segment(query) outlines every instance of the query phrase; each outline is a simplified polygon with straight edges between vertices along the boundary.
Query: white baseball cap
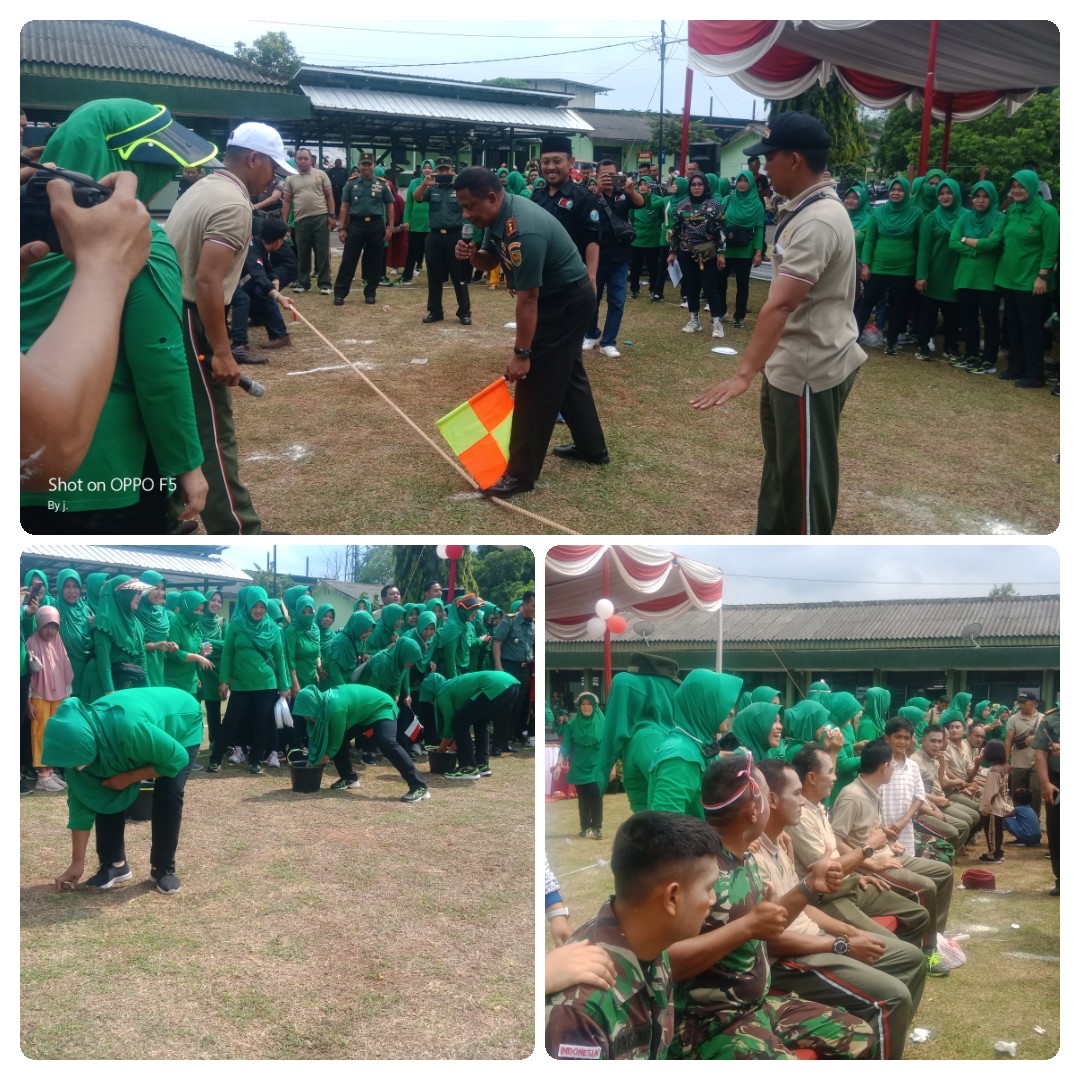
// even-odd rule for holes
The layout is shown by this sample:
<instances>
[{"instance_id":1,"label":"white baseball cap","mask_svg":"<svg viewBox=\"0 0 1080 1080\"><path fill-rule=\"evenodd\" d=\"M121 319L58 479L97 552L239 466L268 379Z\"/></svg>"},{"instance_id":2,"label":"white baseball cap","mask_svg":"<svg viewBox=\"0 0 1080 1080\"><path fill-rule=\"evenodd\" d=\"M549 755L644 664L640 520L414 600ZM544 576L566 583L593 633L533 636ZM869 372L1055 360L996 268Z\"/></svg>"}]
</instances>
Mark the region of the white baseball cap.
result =
<instances>
[{"instance_id":1,"label":"white baseball cap","mask_svg":"<svg viewBox=\"0 0 1080 1080\"><path fill-rule=\"evenodd\" d=\"M232 133L227 142L228 147L237 146L267 155L272 159L279 174L297 174L297 169L288 162L281 136L276 129L266 124L255 122L247 122L239 125Z\"/></svg>"}]
</instances>

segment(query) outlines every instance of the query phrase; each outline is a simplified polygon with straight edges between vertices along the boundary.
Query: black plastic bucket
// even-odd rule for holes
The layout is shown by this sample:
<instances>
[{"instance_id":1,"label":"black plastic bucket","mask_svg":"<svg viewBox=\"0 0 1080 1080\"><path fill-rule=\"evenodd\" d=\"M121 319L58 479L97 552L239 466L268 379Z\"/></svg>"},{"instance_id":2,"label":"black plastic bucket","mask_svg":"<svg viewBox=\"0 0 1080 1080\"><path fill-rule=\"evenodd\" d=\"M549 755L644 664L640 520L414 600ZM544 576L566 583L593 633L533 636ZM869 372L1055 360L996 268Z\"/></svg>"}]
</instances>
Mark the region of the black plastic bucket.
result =
<instances>
[{"instance_id":1,"label":"black plastic bucket","mask_svg":"<svg viewBox=\"0 0 1080 1080\"><path fill-rule=\"evenodd\" d=\"M292 790L299 793L313 793L320 791L324 768L322 765L313 766L305 762L289 762Z\"/></svg>"},{"instance_id":2,"label":"black plastic bucket","mask_svg":"<svg viewBox=\"0 0 1080 1080\"><path fill-rule=\"evenodd\" d=\"M428 753L429 769L430 774L444 774L456 768L457 762L457 756L455 752L433 750Z\"/></svg>"},{"instance_id":3,"label":"black plastic bucket","mask_svg":"<svg viewBox=\"0 0 1080 1080\"><path fill-rule=\"evenodd\" d=\"M154 784L151 780L141 782L138 795L135 801L126 811L125 818L130 821L150 821L152 814Z\"/></svg>"}]
</instances>

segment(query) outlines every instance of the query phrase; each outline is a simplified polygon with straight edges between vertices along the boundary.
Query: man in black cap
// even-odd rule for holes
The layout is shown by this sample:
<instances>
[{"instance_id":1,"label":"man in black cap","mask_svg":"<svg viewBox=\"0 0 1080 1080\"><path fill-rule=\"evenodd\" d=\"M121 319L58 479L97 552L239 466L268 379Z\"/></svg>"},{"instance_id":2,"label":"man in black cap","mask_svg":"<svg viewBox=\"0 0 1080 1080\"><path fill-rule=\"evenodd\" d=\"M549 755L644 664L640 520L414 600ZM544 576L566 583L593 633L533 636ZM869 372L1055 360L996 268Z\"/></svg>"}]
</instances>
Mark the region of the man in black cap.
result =
<instances>
[{"instance_id":1,"label":"man in black cap","mask_svg":"<svg viewBox=\"0 0 1080 1080\"><path fill-rule=\"evenodd\" d=\"M541 470L557 415L561 411L575 443L555 448L557 455L594 464L607 464L608 453L582 357L582 338L595 312L595 292L569 234L527 198L507 192L489 169L473 166L463 171L453 183L465 219L486 230L483 248L459 240L455 255L484 271L502 265L516 298L515 348L507 363L506 380L517 383L506 473L483 494L503 498L531 490Z\"/></svg>"},{"instance_id":2,"label":"man in black cap","mask_svg":"<svg viewBox=\"0 0 1080 1080\"><path fill-rule=\"evenodd\" d=\"M429 226L424 251L428 266L428 314L421 322L428 324L444 320L442 297L443 284L448 276L453 285L458 304L456 316L463 325L471 325L471 308L467 279L469 275L468 264L456 258L454 251L457 241L461 238L462 214L453 182L453 163L450 157L438 157L434 174L425 174L413 194L414 202L429 204Z\"/></svg>"},{"instance_id":3,"label":"man in black cap","mask_svg":"<svg viewBox=\"0 0 1080 1080\"><path fill-rule=\"evenodd\" d=\"M340 209L339 236L344 248L337 276L334 282L334 305L341 306L350 292L357 266L361 262L365 302L370 305L375 304L376 291L383 273L384 243L389 243L393 233L395 209L391 187L385 180L374 175L375 161L371 153L364 153L360 160L360 176L348 182L343 191Z\"/></svg>"},{"instance_id":4,"label":"man in black cap","mask_svg":"<svg viewBox=\"0 0 1080 1080\"><path fill-rule=\"evenodd\" d=\"M831 138L819 120L799 112L780 113L765 140L746 149L749 155L764 153L773 188L786 198L786 215L774 238L773 279L768 300L760 312L753 336L735 373L691 402L696 410L724 404L748 390L756 375L764 370L760 403L760 420L765 453L759 497L756 532L760 534L830 534L835 521L839 487L838 441L841 412L865 354L857 343L858 332L853 314L856 274L854 237L845 208L835 194L826 167Z\"/></svg>"},{"instance_id":5,"label":"man in black cap","mask_svg":"<svg viewBox=\"0 0 1080 1080\"><path fill-rule=\"evenodd\" d=\"M532 202L553 215L570 234L586 267L595 292L600 240L600 213L595 198L582 186L573 182L570 172L575 160L572 154L570 137L560 135L546 135L541 142L540 171L546 182L544 187L533 192Z\"/></svg>"}]
</instances>

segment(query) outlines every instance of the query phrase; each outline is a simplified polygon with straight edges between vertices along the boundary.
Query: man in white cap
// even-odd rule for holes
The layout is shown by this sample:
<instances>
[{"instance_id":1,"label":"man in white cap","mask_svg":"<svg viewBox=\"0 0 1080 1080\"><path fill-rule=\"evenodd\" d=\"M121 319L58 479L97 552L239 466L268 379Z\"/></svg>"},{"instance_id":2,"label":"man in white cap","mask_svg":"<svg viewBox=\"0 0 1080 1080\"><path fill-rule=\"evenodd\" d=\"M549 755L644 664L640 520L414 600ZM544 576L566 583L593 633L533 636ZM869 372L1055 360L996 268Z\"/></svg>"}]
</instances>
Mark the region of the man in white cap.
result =
<instances>
[{"instance_id":1,"label":"man in white cap","mask_svg":"<svg viewBox=\"0 0 1080 1080\"><path fill-rule=\"evenodd\" d=\"M248 492L239 479L237 453L229 387L238 385L242 373L232 354L225 312L238 283L251 237L251 196L265 189L275 174L292 174L296 171L288 162L279 132L266 124L252 122L240 124L232 133L223 156L224 168L209 175L176 203L164 226L176 250L182 274L183 327L209 492L201 518L208 534L252 534L262 530Z\"/></svg>"}]
</instances>

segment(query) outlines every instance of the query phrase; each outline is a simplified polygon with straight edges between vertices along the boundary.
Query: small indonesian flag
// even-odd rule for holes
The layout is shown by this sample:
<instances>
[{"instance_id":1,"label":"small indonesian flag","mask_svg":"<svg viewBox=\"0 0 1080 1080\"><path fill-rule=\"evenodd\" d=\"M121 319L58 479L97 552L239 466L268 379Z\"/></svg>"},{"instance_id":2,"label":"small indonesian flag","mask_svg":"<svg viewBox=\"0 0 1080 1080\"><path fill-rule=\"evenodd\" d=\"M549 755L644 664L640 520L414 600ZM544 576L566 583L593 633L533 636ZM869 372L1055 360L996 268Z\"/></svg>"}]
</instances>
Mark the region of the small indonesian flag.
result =
<instances>
[{"instance_id":1,"label":"small indonesian flag","mask_svg":"<svg viewBox=\"0 0 1080 1080\"><path fill-rule=\"evenodd\" d=\"M419 737L422 731L422 726L418 720L414 718L412 722L405 730L405 735L407 735L411 741L415 742Z\"/></svg>"},{"instance_id":2,"label":"small indonesian flag","mask_svg":"<svg viewBox=\"0 0 1080 1080\"><path fill-rule=\"evenodd\" d=\"M437 421L436 426L457 457L481 487L486 488L498 481L506 469L513 411L513 401L504 379L500 378Z\"/></svg>"}]
</instances>

